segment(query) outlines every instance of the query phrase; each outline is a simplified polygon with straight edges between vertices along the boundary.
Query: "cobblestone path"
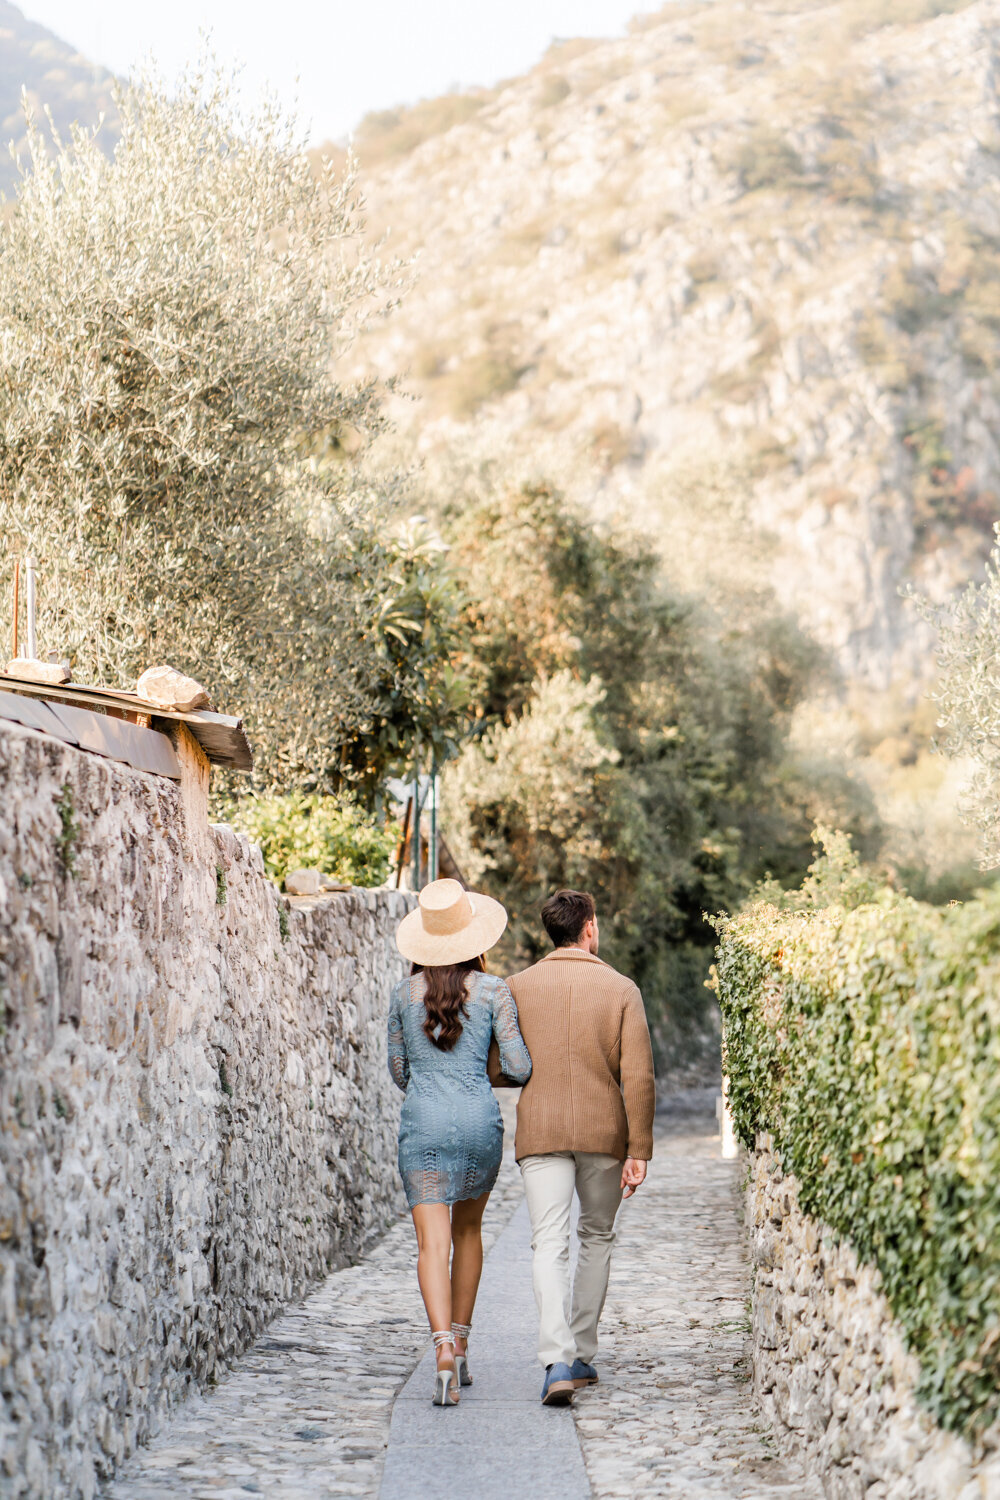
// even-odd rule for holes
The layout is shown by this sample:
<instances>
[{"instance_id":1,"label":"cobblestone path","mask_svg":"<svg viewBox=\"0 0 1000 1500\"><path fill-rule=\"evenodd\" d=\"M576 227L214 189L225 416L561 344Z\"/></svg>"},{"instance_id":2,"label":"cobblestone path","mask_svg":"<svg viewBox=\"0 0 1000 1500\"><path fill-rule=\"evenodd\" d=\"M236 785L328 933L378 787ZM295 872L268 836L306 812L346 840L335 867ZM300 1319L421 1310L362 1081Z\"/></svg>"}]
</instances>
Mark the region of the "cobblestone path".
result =
<instances>
[{"instance_id":1,"label":"cobblestone path","mask_svg":"<svg viewBox=\"0 0 1000 1500\"><path fill-rule=\"evenodd\" d=\"M792 1459L780 1457L756 1413L751 1395L747 1307L749 1276L742 1226L743 1161L722 1161L710 1114L660 1117L649 1180L621 1210L609 1294L601 1326L600 1383L576 1397L576 1421L594 1497L606 1500L653 1496L679 1500L822 1500L822 1488Z\"/></svg>"},{"instance_id":2,"label":"cobblestone path","mask_svg":"<svg viewBox=\"0 0 1000 1500\"><path fill-rule=\"evenodd\" d=\"M408 1219L395 1225L361 1265L332 1274L305 1302L282 1315L214 1391L185 1404L105 1492L110 1500L247 1500L325 1500L336 1495L408 1500L454 1488L483 1500L521 1500L511 1480L511 1452L539 1454L539 1478L548 1477L538 1496L575 1500L644 1496L696 1500L819 1500L822 1491L791 1461L776 1455L752 1408L746 1356L745 1303L748 1288L739 1199L742 1164L721 1161L711 1119L702 1116L661 1120L650 1181L622 1211L599 1360L603 1383L577 1397L575 1417L538 1405L539 1371L530 1351L534 1314L520 1181L509 1158L487 1213L487 1235L497 1244L487 1263L472 1349L476 1383L455 1412L431 1407L426 1327L415 1280L413 1238ZM554 1419L550 1429L536 1431L542 1418Z\"/></svg>"}]
</instances>

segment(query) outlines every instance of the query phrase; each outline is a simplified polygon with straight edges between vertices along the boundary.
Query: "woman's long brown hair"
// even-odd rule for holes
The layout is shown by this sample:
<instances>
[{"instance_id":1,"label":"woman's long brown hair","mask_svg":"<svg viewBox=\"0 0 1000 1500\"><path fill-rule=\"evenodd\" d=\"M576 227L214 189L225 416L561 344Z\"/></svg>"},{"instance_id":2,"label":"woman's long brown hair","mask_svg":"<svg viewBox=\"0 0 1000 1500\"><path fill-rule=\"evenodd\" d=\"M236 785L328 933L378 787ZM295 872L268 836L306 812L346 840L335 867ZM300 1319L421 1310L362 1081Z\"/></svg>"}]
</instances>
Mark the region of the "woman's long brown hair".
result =
<instances>
[{"instance_id":1,"label":"woman's long brown hair","mask_svg":"<svg viewBox=\"0 0 1000 1500\"><path fill-rule=\"evenodd\" d=\"M410 974L423 973L425 979L424 1004L426 1012L423 1029L431 1043L442 1051L452 1050L463 1032L462 1017L467 1017L468 980L471 973L485 971L484 957L480 956L457 964L442 966L425 966L413 963Z\"/></svg>"}]
</instances>

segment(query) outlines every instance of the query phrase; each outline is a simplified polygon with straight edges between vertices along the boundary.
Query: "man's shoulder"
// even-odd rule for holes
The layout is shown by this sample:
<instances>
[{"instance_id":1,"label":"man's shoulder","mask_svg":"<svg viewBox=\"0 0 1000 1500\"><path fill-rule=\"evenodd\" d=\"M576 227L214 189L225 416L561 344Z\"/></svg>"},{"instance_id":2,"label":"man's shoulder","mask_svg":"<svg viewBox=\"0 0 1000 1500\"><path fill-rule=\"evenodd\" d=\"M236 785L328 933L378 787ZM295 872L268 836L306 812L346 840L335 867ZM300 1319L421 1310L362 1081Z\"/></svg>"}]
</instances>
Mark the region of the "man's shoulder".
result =
<instances>
[{"instance_id":1,"label":"man's shoulder","mask_svg":"<svg viewBox=\"0 0 1000 1500\"><path fill-rule=\"evenodd\" d=\"M601 960L600 983L612 986L616 994L624 999L633 996L641 1000L641 996L638 986L632 978L605 962Z\"/></svg>"},{"instance_id":2,"label":"man's shoulder","mask_svg":"<svg viewBox=\"0 0 1000 1500\"><path fill-rule=\"evenodd\" d=\"M537 962L509 978L508 983L516 997L519 989L524 993L539 989L557 988L569 983L590 982L596 987L610 989L624 998L630 995L639 996L639 990L634 981L597 956L582 951L554 950Z\"/></svg>"}]
</instances>

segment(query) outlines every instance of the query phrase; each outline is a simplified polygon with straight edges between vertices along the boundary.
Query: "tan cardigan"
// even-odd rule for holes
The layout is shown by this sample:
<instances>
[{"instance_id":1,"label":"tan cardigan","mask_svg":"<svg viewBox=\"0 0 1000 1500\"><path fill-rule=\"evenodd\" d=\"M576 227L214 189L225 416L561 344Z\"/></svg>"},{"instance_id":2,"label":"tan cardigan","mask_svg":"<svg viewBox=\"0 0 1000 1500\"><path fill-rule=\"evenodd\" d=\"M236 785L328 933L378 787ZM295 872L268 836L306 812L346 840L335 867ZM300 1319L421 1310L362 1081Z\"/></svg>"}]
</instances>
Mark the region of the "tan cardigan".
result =
<instances>
[{"instance_id":1,"label":"tan cardigan","mask_svg":"<svg viewBox=\"0 0 1000 1500\"><path fill-rule=\"evenodd\" d=\"M650 1160L655 1094L651 1045L642 999L635 984L595 956L575 947L555 950L538 963L507 981L517 1005L520 1028L532 1060L532 1074L518 1102L515 1154L518 1160L528 1156L571 1150ZM502 1083L495 1053L490 1066L491 1080Z\"/></svg>"}]
</instances>

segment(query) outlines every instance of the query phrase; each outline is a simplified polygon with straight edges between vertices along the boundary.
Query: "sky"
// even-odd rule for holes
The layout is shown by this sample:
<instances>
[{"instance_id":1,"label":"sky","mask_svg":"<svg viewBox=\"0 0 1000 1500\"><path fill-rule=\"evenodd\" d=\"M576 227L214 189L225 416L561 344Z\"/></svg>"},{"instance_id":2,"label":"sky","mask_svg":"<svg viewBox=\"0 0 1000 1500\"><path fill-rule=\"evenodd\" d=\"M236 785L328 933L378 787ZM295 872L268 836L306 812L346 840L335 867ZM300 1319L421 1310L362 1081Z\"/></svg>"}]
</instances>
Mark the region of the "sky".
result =
<instances>
[{"instance_id":1,"label":"sky","mask_svg":"<svg viewBox=\"0 0 1000 1500\"><path fill-rule=\"evenodd\" d=\"M123 75L150 55L166 78L175 77L202 52L202 32L209 31L213 50L224 64L242 63L247 92L253 97L268 88L299 115L314 140L343 139L367 112L442 94L457 86L488 85L528 69L556 37L622 34L631 16L660 9L664 0L163 0L155 5L135 0L15 0L27 17L48 27L94 62Z\"/></svg>"}]
</instances>

